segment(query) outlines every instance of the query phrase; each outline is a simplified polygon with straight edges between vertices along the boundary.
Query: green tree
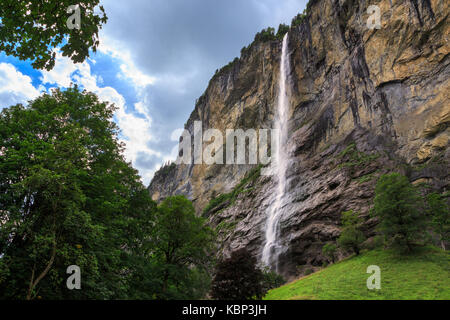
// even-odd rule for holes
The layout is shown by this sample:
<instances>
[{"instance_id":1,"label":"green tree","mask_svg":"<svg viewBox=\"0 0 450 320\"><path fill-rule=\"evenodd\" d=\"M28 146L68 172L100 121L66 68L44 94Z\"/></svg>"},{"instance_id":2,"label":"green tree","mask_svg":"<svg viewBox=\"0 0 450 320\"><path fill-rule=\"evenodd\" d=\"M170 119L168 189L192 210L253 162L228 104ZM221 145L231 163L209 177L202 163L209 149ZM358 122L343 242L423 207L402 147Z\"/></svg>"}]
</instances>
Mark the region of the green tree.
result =
<instances>
[{"instance_id":1,"label":"green tree","mask_svg":"<svg viewBox=\"0 0 450 320\"><path fill-rule=\"evenodd\" d=\"M99 44L98 35L99 29L106 23L107 19L103 6L99 6L99 0L55 0L49 1L37 0L33 1L25 0L2 0L0 4L0 50L7 54L12 55L22 60L30 59L34 68L51 70L54 66L56 56L54 49L62 45L61 50L63 56L67 56L75 63L84 61L89 55L90 48L95 52ZM72 14L66 12L71 5L79 5L81 20L81 25L79 29L75 28L70 29L67 25L67 21Z\"/></svg>"},{"instance_id":2,"label":"green tree","mask_svg":"<svg viewBox=\"0 0 450 320\"><path fill-rule=\"evenodd\" d=\"M335 261L335 255L337 248L333 243L326 243L322 248L322 252L325 257L331 262L334 263Z\"/></svg>"},{"instance_id":3,"label":"green tree","mask_svg":"<svg viewBox=\"0 0 450 320\"><path fill-rule=\"evenodd\" d=\"M374 211L375 215L379 218L380 222L379 226L388 241L399 248L408 252L412 251L414 245L424 238L426 227L426 217L424 213L424 203L416 188L412 185L406 177L398 173L391 173L380 177L375 188Z\"/></svg>"},{"instance_id":4,"label":"green tree","mask_svg":"<svg viewBox=\"0 0 450 320\"><path fill-rule=\"evenodd\" d=\"M439 235L439 241L440 239L442 249L446 250L445 243L450 240L450 210L445 198L444 198L439 194L435 193L431 193L427 195L428 212L431 217L431 223L435 232Z\"/></svg>"},{"instance_id":5,"label":"green tree","mask_svg":"<svg viewBox=\"0 0 450 320\"><path fill-rule=\"evenodd\" d=\"M277 33L276 35L277 39L283 39L284 35L289 31L290 27L288 25L284 24L280 24L278 28Z\"/></svg>"},{"instance_id":6,"label":"green tree","mask_svg":"<svg viewBox=\"0 0 450 320\"><path fill-rule=\"evenodd\" d=\"M285 284L286 280L279 274L271 270L268 267L262 270L263 274L263 282L262 280L263 288L263 292L267 292L272 289L277 288Z\"/></svg>"},{"instance_id":7,"label":"green tree","mask_svg":"<svg viewBox=\"0 0 450 320\"><path fill-rule=\"evenodd\" d=\"M269 28L264 29L255 35L254 41L256 42L260 41L262 42L266 42L271 41L276 39L275 30L275 29L271 27L267 27Z\"/></svg>"},{"instance_id":8,"label":"green tree","mask_svg":"<svg viewBox=\"0 0 450 320\"><path fill-rule=\"evenodd\" d=\"M267 292L264 283L264 275L262 271L256 267L256 258L251 255L246 249L241 249L232 253L231 257L219 263L216 267L215 276L212 283L211 290L211 295L213 299L222 300L244 300L261 299Z\"/></svg>"},{"instance_id":9,"label":"green tree","mask_svg":"<svg viewBox=\"0 0 450 320\"><path fill-rule=\"evenodd\" d=\"M142 252L152 228L156 205L150 198L137 173L123 158L122 148L117 139L118 130L116 125L111 121L115 107L99 101L94 94L79 91L76 87L65 91L55 90L52 95L45 94L33 101L26 107L19 105L3 109L0 116L0 299L33 299L39 297L46 299L101 299L126 298L129 294L129 280L133 278L133 271L138 269L136 252ZM66 286L66 268L71 265L78 265L82 272L82 290L68 290Z\"/></svg>"},{"instance_id":10,"label":"green tree","mask_svg":"<svg viewBox=\"0 0 450 320\"><path fill-rule=\"evenodd\" d=\"M294 27L301 25L302 22L306 19L307 15L307 9L305 8L303 12L298 14L292 19L291 26Z\"/></svg>"},{"instance_id":11,"label":"green tree","mask_svg":"<svg viewBox=\"0 0 450 320\"><path fill-rule=\"evenodd\" d=\"M353 210L342 212L341 216L342 228L341 234L337 241L342 248L346 250L352 250L357 256L360 253L361 245L364 241L365 237L363 233L360 229L361 223L362 225L362 220L359 216L358 212L353 212Z\"/></svg>"},{"instance_id":12,"label":"green tree","mask_svg":"<svg viewBox=\"0 0 450 320\"><path fill-rule=\"evenodd\" d=\"M152 237L153 253L159 263L159 279L161 279L161 292L157 294L159 299L189 299L202 298L207 293L209 284L209 272L212 267L212 251L214 244L214 232L205 225L205 218L197 217L192 203L183 196L173 196L164 200L158 208Z\"/></svg>"}]
</instances>

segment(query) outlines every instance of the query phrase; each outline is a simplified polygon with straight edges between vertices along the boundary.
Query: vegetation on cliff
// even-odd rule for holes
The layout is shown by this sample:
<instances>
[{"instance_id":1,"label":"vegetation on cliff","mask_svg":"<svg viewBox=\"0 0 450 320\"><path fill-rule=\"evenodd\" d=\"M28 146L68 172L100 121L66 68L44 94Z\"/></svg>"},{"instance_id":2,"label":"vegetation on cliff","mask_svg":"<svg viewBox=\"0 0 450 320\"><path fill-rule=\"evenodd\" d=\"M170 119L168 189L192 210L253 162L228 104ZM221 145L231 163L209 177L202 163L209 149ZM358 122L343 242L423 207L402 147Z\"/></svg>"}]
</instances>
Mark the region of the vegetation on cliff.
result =
<instances>
[{"instance_id":1,"label":"vegetation on cliff","mask_svg":"<svg viewBox=\"0 0 450 320\"><path fill-rule=\"evenodd\" d=\"M261 173L262 165L258 165L253 169L249 172L246 175L233 189L232 191L228 193L222 194L212 199L204 209L202 216L207 217L214 212L224 209L229 206L231 206L240 194L245 191L246 186L250 183L255 181L259 177Z\"/></svg>"},{"instance_id":2,"label":"vegetation on cliff","mask_svg":"<svg viewBox=\"0 0 450 320\"><path fill-rule=\"evenodd\" d=\"M246 46L241 49L241 58L245 56L251 49L256 43L263 43L273 41L281 41L286 33L289 32L290 28L295 27L301 24L306 18L307 14L306 8L303 13L299 13L292 21L290 26L283 23L279 25L277 30L272 27L268 27L255 34L253 42ZM230 70L234 66L241 60L237 57L235 59L220 69L217 69L213 78L224 74Z\"/></svg>"}]
</instances>

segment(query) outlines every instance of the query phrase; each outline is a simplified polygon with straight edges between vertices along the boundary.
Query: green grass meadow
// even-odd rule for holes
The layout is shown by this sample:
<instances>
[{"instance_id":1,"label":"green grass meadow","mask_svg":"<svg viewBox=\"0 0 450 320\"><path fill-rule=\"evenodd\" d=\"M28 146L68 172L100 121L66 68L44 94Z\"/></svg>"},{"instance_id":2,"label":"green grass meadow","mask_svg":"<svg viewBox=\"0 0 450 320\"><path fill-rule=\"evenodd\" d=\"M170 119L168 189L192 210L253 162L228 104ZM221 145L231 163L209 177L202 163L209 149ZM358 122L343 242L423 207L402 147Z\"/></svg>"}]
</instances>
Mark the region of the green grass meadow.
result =
<instances>
[{"instance_id":1,"label":"green grass meadow","mask_svg":"<svg viewBox=\"0 0 450 320\"><path fill-rule=\"evenodd\" d=\"M392 300L414 300L418 299L431 300L450 300L450 254L437 248L428 247L419 249L413 255L401 255L392 250L384 250L380 249L364 252L359 256L354 256L327 267L318 272L309 275L270 291L266 296L265 300L300 300L304 299L323 300L371 300L375 299ZM368 290L366 283L367 279L371 274L365 273L369 265L376 265L380 267L381 273L381 290Z\"/></svg>"}]
</instances>

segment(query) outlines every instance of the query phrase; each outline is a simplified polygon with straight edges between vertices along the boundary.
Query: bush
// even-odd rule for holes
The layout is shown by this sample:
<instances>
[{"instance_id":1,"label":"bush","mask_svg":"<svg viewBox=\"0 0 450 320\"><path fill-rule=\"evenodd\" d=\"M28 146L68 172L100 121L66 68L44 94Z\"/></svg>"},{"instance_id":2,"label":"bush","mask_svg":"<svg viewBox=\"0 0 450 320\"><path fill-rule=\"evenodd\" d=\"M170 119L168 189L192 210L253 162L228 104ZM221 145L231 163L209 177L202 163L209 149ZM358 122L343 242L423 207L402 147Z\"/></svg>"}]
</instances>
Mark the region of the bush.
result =
<instances>
[{"instance_id":1,"label":"bush","mask_svg":"<svg viewBox=\"0 0 450 320\"><path fill-rule=\"evenodd\" d=\"M337 249L336 245L335 245L331 243L328 243L323 246L322 251L323 255L331 262L334 263L335 261L335 254Z\"/></svg>"},{"instance_id":2,"label":"bush","mask_svg":"<svg viewBox=\"0 0 450 320\"><path fill-rule=\"evenodd\" d=\"M234 189L230 193L222 194L211 199L210 201L203 210L202 215L204 217L209 217L212 211L216 211L212 209L217 209L220 205L222 210L223 209L234 203L239 195L243 192L247 184L255 181L259 178L261 173L262 165L258 165L247 173L246 175Z\"/></svg>"},{"instance_id":3,"label":"bush","mask_svg":"<svg viewBox=\"0 0 450 320\"><path fill-rule=\"evenodd\" d=\"M286 280L279 274L267 268L263 270L263 285L264 291L268 291L272 289L277 288L285 284Z\"/></svg>"},{"instance_id":4,"label":"bush","mask_svg":"<svg viewBox=\"0 0 450 320\"><path fill-rule=\"evenodd\" d=\"M357 212L349 211L343 212L341 217L343 229L339 238L338 237L338 242L339 246L346 250L352 250L358 256L360 252L361 246L365 239L363 232L359 230L362 221L359 217Z\"/></svg>"},{"instance_id":5,"label":"bush","mask_svg":"<svg viewBox=\"0 0 450 320\"><path fill-rule=\"evenodd\" d=\"M297 271L300 275L305 276L309 275L313 273L315 272L311 266L311 265L301 265L297 266Z\"/></svg>"},{"instance_id":6,"label":"bush","mask_svg":"<svg viewBox=\"0 0 450 320\"><path fill-rule=\"evenodd\" d=\"M245 248L232 253L232 257L219 263L216 267L215 276L212 283L211 294L211 298L219 300L244 300L261 299L267 293L267 289L264 285L265 277L262 271L256 267L256 260Z\"/></svg>"}]
</instances>

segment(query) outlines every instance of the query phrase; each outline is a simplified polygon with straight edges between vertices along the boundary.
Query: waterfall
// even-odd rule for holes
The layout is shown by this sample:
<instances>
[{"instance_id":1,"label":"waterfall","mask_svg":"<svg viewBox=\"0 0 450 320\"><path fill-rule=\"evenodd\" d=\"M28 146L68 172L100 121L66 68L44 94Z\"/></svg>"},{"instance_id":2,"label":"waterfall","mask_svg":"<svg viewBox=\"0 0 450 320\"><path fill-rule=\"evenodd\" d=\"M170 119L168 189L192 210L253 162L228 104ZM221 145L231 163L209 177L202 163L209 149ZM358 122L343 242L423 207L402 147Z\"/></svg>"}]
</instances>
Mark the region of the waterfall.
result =
<instances>
[{"instance_id":1,"label":"waterfall","mask_svg":"<svg viewBox=\"0 0 450 320\"><path fill-rule=\"evenodd\" d=\"M278 259L282 246L279 242L279 223L282 216L282 204L284 196L286 184L286 173L288 158L284 148L287 142L288 128L289 106L288 79L290 72L290 64L288 50L288 33L286 33L283 39L280 68L279 87L276 112L274 123L274 128L279 130L279 141L276 145L273 155L275 159L274 173L277 179L277 186L274 195L274 200L268 208L265 235L265 243L262 255L262 263L278 271Z\"/></svg>"}]
</instances>

